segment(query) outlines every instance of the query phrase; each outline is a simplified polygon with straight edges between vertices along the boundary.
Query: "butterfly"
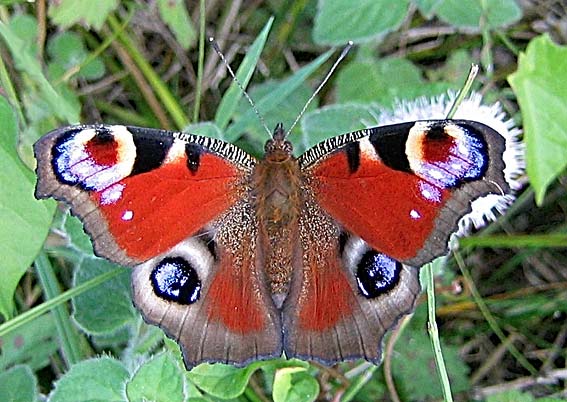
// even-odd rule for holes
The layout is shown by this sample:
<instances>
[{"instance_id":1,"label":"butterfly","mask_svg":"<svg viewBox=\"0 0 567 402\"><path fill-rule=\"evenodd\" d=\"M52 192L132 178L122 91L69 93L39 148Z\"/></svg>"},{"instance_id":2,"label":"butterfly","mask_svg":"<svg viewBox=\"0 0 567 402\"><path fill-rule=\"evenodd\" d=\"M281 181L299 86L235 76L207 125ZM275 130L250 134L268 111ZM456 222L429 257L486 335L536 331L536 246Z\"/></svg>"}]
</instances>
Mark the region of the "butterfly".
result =
<instances>
[{"instance_id":1,"label":"butterfly","mask_svg":"<svg viewBox=\"0 0 567 402\"><path fill-rule=\"evenodd\" d=\"M327 139L296 158L282 125L278 124L265 146L265 155L260 161L232 144L200 135L120 125L83 125L63 127L48 133L34 145L37 168L36 198L52 197L70 204L72 213L81 219L98 256L131 268L133 301L147 322L158 326L180 344L187 369L205 361L243 365L255 360L284 356L315 360L328 364L359 358L378 364L385 332L414 308L419 291L418 268L448 251L448 240L475 200L492 194L503 195L512 191L504 173L505 138L486 124L468 120L427 120L369 128Z\"/></svg>"}]
</instances>

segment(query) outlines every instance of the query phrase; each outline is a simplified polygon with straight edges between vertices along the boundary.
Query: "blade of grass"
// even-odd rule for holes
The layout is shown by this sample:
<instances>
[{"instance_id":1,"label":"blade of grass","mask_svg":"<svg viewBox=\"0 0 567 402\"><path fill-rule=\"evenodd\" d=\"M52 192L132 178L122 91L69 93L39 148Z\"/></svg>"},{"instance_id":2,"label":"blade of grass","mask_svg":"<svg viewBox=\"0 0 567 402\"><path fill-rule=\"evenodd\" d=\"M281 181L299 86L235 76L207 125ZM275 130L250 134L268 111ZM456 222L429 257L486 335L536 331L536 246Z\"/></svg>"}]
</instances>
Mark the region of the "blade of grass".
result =
<instances>
[{"instance_id":1,"label":"blade of grass","mask_svg":"<svg viewBox=\"0 0 567 402\"><path fill-rule=\"evenodd\" d=\"M65 305L60 305L54 308L53 314L61 347L66 364L70 366L82 360L83 354L80 345L80 341L78 332L71 322L69 312ZM44 294L46 300L53 299L61 294L60 288L52 266L48 258L42 250L35 261L35 266Z\"/></svg>"},{"instance_id":2,"label":"blade of grass","mask_svg":"<svg viewBox=\"0 0 567 402\"><path fill-rule=\"evenodd\" d=\"M437 371L440 379L445 402L453 402L450 384L441 348L441 346L435 314L435 288L433 270L432 272L431 264L426 264L423 268L427 286L428 314L428 322L427 326L429 335L434 353Z\"/></svg>"},{"instance_id":3,"label":"blade of grass","mask_svg":"<svg viewBox=\"0 0 567 402\"><path fill-rule=\"evenodd\" d=\"M178 129L182 129L189 123L185 115L181 106L177 101L161 78L156 74L152 67L138 49L134 42L126 32L119 32L120 28L120 24L114 15L109 15L107 21L113 32L118 32L118 40L123 45L130 56L136 64L155 92L172 118Z\"/></svg>"},{"instance_id":4,"label":"blade of grass","mask_svg":"<svg viewBox=\"0 0 567 402\"><path fill-rule=\"evenodd\" d=\"M204 60L205 27L206 13L206 9L205 11L206 4L205 0L200 0L200 10L199 49L198 62L197 81L195 98L195 102L193 114L193 122L195 123L199 121L199 114L201 98L203 76Z\"/></svg>"},{"instance_id":5,"label":"blade of grass","mask_svg":"<svg viewBox=\"0 0 567 402\"><path fill-rule=\"evenodd\" d=\"M236 73L236 77L243 87L246 88L252 76L260 56L263 50L269 33L274 20L272 16L267 22L261 32L248 50ZM231 85L224 95L217 109L215 116L215 123L223 130L226 128L243 94L236 81L233 81Z\"/></svg>"},{"instance_id":6,"label":"blade of grass","mask_svg":"<svg viewBox=\"0 0 567 402\"><path fill-rule=\"evenodd\" d=\"M310 75L326 61L333 54L334 50L329 50L307 65L303 67L290 77L284 81L280 82L276 88L256 103L258 110L263 113L267 114L282 102L296 89L303 84L309 75ZM234 124L229 127L226 133L226 140L230 142L236 140L246 129L253 119L257 118L253 110L250 109Z\"/></svg>"},{"instance_id":7,"label":"blade of grass","mask_svg":"<svg viewBox=\"0 0 567 402\"><path fill-rule=\"evenodd\" d=\"M490 327L502 343L506 343L507 338L500 327L479 293L459 252L454 252L455 261L456 261L463 276L465 283L468 287L475 302ZM508 350L518 362L522 366L533 375L537 375L537 371L514 345L509 343L508 346Z\"/></svg>"},{"instance_id":8,"label":"blade of grass","mask_svg":"<svg viewBox=\"0 0 567 402\"><path fill-rule=\"evenodd\" d=\"M557 248L563 248L567 247L567 234L544 234L542 235L496 235L488 236L463 238L459 239L459 245L464 247L475 246L473 247L508 248L523 248L527 247L548 248L556 247Z\"/></svg>"},{"instance_id":9,"label":"blade of grass","mask_svg":"<svg viewBox=\"0 0 567 402\"><path fill-rule=\"evenodd\" d=\"M354 399L357 394L368 381L370 381L374 373L378 370L379 366L375 365L371 365L368 369L364 371L364 373L356 378L347 389L342 396L340 400L343 402L348 402Z\"/></svg>"}]
</instances>

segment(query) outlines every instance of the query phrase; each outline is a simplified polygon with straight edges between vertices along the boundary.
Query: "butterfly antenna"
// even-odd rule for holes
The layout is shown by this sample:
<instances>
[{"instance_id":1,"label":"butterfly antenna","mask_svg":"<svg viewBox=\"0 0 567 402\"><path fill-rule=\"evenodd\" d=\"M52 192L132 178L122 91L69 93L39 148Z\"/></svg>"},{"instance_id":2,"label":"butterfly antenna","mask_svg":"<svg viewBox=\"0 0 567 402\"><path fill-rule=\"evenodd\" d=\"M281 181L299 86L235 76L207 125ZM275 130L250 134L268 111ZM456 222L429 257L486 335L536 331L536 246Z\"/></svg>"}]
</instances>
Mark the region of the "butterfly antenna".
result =
<instances>
[{"instance_id":1,"label":"butterfly antenna","mask_svg":"<svg viewBox=\"0 0 567 402\"><path fill-rule=\"evenodd\" d=\"M222 61L225 65L229 73L234 81L248 101L259 120L271 138L272 133L267 126L263 117L260 113L251 97L249 96L244 87L236 76L220 49L217 42L213 37L209 37L209 42Z\"/></svg>"},{"instance_id":2,"label":"butterfly antenna","mask_svg":"<svg viewBox=\"0 0 567 402\"><path fill-rule=\"evenodd\" d=\"M318 94L325 85L338 66L341 62L347 55L353 46L353 41L349 41L347 45L343 50L323 80L319 85L311 96L307 101L297 117L285 135L287 136L297 124L306 111L308 107L313 100Z\"/></svg>"}]
</instances>

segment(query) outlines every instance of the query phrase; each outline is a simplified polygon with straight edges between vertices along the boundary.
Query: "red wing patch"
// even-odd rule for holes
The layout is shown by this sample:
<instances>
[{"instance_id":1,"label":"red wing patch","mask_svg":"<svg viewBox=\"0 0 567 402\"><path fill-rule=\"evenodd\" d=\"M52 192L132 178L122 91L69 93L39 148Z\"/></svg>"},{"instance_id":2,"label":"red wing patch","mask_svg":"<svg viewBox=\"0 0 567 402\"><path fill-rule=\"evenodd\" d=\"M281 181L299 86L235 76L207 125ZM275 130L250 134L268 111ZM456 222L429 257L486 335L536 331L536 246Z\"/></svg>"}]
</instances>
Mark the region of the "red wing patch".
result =
<instances>
[{"instance_id":1,"label":"red wing patch","mask_svg":"<svg viewBox=\"0 0 567 402\"><path fill-rule=\"evenodd\" d=\"M241 178L237 169L225 160L209 153L204 153L200 159L199 169L193 174L187 167L186 157L180 158L174 162L165 164L158 168L142 174L126 178L99 192L92 193L91 197L99 207L108 223L108 227L116 242L129 256L143 261L167 250L185 238L193 234L230 207L239 196L233 185Z\"/></svg>"},{"instance_id":2,"label":"red wing patch","mask_svg":"<svg viewBox=\"0 0 567 402\"><path fill-rule=\"evenodd\" d=\"M334 255L316 265L309 266L304 273L304 282L305 286L303 295L300 303L299 318L299 326L301 330L314 331L321 331L326 330L336 325L344 317L352 314L353 301L353 293L345 274L340 266L340 261L336 255Z\"/></svg>"},{"instance_id":3,"label":"red wing patch","mask_svg":"<svg viewBox=\"0 0 567 402\"><path fill-rule=\"evenodd\" d=\"M219 322L232 333L243 334L262 331L266 325L266 309L265 302L261 298L258 289L258 279L252 272L252 262L248 256L243 256L237 262L235 256L225 253L221 255L220 264L213 278L207 295L209 318L212 322Z\"/></svg>"},{"instance_id":4,"label":"red wing patch","mask_svg":"<svg viewBox=\"0 0 567 402\"><path fill-rule=\"evenodd\" d=\"M355 172L351 173L346 152L337 152L315 165L310 172L313 178L313 188L318 203L347 229L361 237L372 247L396 259L403 260L414 257L424 244L433 231L436 217L450 196L450 192L429 183L414 174L391 169L378 160L362 154L359 167Z\"/></svg>"}]
</instances>

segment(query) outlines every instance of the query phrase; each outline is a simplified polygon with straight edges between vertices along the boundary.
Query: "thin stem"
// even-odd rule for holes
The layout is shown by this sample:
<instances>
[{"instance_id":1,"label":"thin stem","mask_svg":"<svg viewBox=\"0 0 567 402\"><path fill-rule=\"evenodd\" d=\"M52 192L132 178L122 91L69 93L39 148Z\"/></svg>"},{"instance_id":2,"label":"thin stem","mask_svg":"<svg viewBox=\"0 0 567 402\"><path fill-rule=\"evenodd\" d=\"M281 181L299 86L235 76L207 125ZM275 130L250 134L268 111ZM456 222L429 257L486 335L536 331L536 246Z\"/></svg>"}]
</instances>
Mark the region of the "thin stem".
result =
<instances>
[{"instance_id":1,"label":"thin stem","mask_svg":"<svg viewBox=\"0 0 567 402\"><path fill-rule=\"evenodd\" d=\"M428 315L428 330L434 353L436 363L436 367L440 378L444 400L447 402L453 402L450 384L446 367L444 362L438 330L436 322L435 303L435 293L434 276L432 271L431 264L426 264L424 268L423 267L427 282Z\"/></svg>"},{"instance_id":2,"label":"thin stem","mask_svg":"<svg viewBox=\"0 0 567 402\"><path fill-rule=\"evenodd\" d=\"M202 87L204 64L204 53L205 33L206 5L205 0L200 0L200 14L199 45L198 66L196 88L195 101L193 115L193 122L195 123L199 121L200 102L201 102Z\"/></svg>"},{"instance_id":3,"label":"thin stem","mask_svg":"<svg viewBox=\"0 0 567 402\"><path fill-rule=\"evenodd\" d=\"M446 117L448 119L452 119L461 103L470 92L473 83L477 75L480 67L476 64L472 64L467 78L463 86L459 92L448 113Z\"/></svg>"}]
</instances>

